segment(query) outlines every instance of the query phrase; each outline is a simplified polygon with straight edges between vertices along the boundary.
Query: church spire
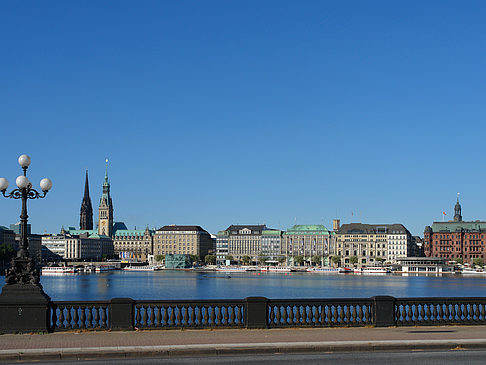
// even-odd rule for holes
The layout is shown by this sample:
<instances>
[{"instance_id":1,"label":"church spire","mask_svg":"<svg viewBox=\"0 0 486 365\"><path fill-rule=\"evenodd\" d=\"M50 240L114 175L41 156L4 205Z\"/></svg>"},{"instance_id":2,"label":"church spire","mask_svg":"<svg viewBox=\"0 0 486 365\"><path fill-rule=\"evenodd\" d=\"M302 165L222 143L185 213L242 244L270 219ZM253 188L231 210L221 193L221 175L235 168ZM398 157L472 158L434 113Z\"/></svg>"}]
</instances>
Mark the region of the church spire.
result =
<instances>
[{"instance_id":1,"label":"church spire","mask_svg":"<svg viewBox=\"0 0 486 365\"><path fill-rule=\"evenodd\" d=\"M457 201L454 210L455 214L454 217L454 221L457 222L461 222L462 220L461 210L462 210L461 206L459 202L459 193L457 193Z\"/></svg>"},{"instance_id":2,"label":"church spire","mask_svg":"<svg viewBox=\"0 0 486 365\"><path fill-rule=\"evenodd\" d=\"M86 171L85 184L85 189L80 211L80 230L93 230L93 213L91 201L89 194L88 169Z\"/></svg>"}]
</instances>

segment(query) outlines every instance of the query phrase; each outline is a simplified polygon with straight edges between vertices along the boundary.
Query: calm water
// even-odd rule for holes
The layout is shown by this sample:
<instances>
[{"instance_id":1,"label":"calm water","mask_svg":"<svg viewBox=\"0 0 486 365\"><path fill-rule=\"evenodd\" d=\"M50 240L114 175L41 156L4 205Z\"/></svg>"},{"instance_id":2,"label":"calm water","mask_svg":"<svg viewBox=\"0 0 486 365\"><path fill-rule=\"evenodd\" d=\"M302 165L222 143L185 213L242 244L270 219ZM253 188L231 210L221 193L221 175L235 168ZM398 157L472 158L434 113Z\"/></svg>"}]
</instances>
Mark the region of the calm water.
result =
<instances>
[{"instance_id":1,"label":"calm water","mask_svg":"<svg viewBox=\"0 0 486 365\"><path fill-rule=\"evenodd\" d=\"M41 282L46 293L54 300L104 300L116 297L129 297L135 299L239 299L249 296L264 296L270 298L324 298L369 297L376 295L389 295L397 297L466 296L486 296L486 277L472 277L450 276L439 277L431 276L400 276L396 275L368 276L348 274L342 275L329 275L302 273L285 274L281 273L238 273L227 274L212 272L205 273L167 270L159 272L131 272L115 271L106 273L57 276L41 276ZM1 283L5 282L2 276Z\"/></svg>"}]
</instances>

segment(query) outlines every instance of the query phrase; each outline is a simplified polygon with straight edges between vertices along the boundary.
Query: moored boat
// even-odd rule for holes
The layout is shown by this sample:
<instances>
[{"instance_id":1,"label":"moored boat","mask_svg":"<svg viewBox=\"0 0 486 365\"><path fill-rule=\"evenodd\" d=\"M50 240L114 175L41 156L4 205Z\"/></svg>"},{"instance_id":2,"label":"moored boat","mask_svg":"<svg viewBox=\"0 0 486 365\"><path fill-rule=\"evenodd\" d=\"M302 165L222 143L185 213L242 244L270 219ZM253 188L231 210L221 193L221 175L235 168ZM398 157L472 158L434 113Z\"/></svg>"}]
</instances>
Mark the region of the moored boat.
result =
<instances>
[{"instance_id":1,"label":"moored boat","mask_svg":"<svg viewBox=\"0 0 486 365\"><path fill-rule=\"evenodd\" d=\"M42 267L41 272L42 275L48 275L69 274L73 274L77 272L77 269L73 267L69 266L63 266L59 267L53 266L45 266L47 267Z\"/></svg>"},{"instance_id":2,"label":"moored boat","mask_svg":"<svg viewBox=\"0 0 486 365\"><path fill-rule=\"evenodd\" d=\"M360 268L354 269L354 273L369 274L382 274L391 273L391 271L389 268L385 267L364 267Z\"/></svg>"},{"instance_id":3,"label":"moored boat","mask_svg":"<svg viewBox=\"0 0 486 365\"><path fill-rule=\"evenodd\" d=\"M216 268L216 271L227 272L244 272L249 271L247 267L231 266L223 266Z\"/></svg>"},{"instance_id":4,"label":"moored boat","mask_svg":"<svg viewBox=\"0 0 486 365\"><path fill-rule=\"evenodd\" d=\"M329 267L316 267L314 268L308 268L307 270L308 272L319 273L331 273L329 274L338 273L350 273L352 269L348 268L340 267L339 268Z\"/></svg>"},{"instance_id":5,"label":"moored boat","mask_svg":"<svg viewBox=\"0 0 486 365\"><path fill-rule=\"evenodd\" d=\"M158 271L163 269L162 267L158 266L148 265L144 265L146 266L130 266L123 268L123 270L128 271Z\"/></svg>"},{"instance_id":6,"label":"moored boat","mask_svg":"<svg viewBox=\"0 0 486 365\"><path fill-rule=\"evenodd\" d=\"M112 271L116 270L116 267L112 265L100 265L102 266L97 266L95 270L97 272L103 272Z\"/></svg>"}]
</instances>

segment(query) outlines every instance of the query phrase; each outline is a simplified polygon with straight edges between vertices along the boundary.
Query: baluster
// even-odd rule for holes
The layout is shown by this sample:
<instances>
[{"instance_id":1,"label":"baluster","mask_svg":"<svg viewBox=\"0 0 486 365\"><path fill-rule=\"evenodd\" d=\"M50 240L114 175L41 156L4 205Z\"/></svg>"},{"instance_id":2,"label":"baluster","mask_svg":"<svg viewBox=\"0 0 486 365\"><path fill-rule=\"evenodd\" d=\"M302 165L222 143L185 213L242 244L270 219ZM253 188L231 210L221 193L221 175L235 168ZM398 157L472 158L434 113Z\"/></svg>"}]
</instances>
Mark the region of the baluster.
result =
<instances>
[{"instance_id":1,"label":"baluster","mask_svg":"<svg viewBox=\"0 0 486 365\"><path fill-rule=\"evenodd\" d=\"M92 311L92 307L87 306L87 328L93 328L93 322L92 324L93 318Z\"/></svg>"},{"instance_id":2,"label":"baluster","mask_svg":"<svg viewBox=\"0 0 486 365\"><path fill-rule=\"evenodd\" d=\"M73 328L71 321L72 317L71 316L71 312L72 306L66 306L67 311L66 312L66 328Z\"/></svg>"},{"instance_id":3,"label":"baluster","mask_svg":"<svg viewBox=\"0 0 486 365\"><path fill-rule=\"evenodd\" d=\"M164 305L163 308L163 325L164 327L168 327L169 325L169 314L168 316L169 307L166 305Z\"/></svg>"},{"instance_id":4,"label":"baluster","mask_svg":"<svg viewBox=\"0 0 486 365\"><path fill-rule=\"evenodd\" d=\"M326 306L323 304L321 304L320 307L320 315L319 322L321 325L325 325L326 318L325 317L325 310Z\"/></svg>"},{"instance_id":5,"label":"baluster","mask_svg":"<svg viewBox=\"0 0 486 365\"><path fill-rule=\"evenodd\" d=\"M276 313L275 317L276 319L276 323L277 325L281 325L282 316L281 311L281 307L277 305L275 308L276 308ZM273 325L273 320L272 323Z\"/></svg>"},{"instance_id":6,"label":"baluster","mask_svg":"<svg viewBox=\"0 0 486 365\"><path fill-rule=\"evenodd\" d=\"M485 320L485 314L486 316L485 309L485 305L486 304L482 303L480 305L480 320L483 321Z\"/></svg>"},{"instance_id":7,"label":"baluster","mask_svg":"<svg viewBox=\"0 0 486 365\"><path fill-rule=\"evenodd\" d=\"M331 326L332 324L332 306L330 305L326 305L326 321L328 326Z\"/></svg>"},{"instance_id":8,"label":"baluster","mask_svg":"<svg viewBox=\"0 0 486 365\"><path fill-rule=\"evenodd\" d=\"M223 318L222 313L223 307L221 305L217 305L219 306L214 307L216 311L216 315L217 325L221 326L222 324L222 318Z\"/></svg>"},{"instance_id":9,"label":"baluster","mask_svg":"<svg viewBox=\"0 0 486 365\"><path fill-rule=\"evenodd\" d=\"M339 320L340 324L344 324L344 320L345 316L344 311L344 305L340 305L339 308Z\"/></svg>"},{"instance_id":10,"label":"baluster","mask_svg":"<svg viewBox=\"0 0 486 365\"><path fill-rule=\"evenodd\" d=\"M424 322L425 320L424 316L425 318L424 304L421 304L419 310L420 322Z\"/></svg>"},{"instance_id":11,"label":"baluster","mask_svg":"<svg viewBox=\"0 0 486 365\"><path fill-rule=\"evenodd\" d=\"M352 321L350 317L351 316L350 305L346 305L345 307L345 311L344 322L347 323L351 323Z\"/></svg>"},{"instance_id":12,"label":"baluster","mask_svg":"<svg viewBox=\"0 0 486 365\"><path fill-rule=\"evenodd\" d=\"M192 305L188 305L187 308L187 319L186 321L188 326L193 326L195 325L194 318L194 313Z\"/></svg>"},{"instance_id":13,"label":"baluster","mask_svg":"<svg viewBox=\"0 0 486 365\"><path fill-rule=\"evenodd\" d=\"M269 321L271 326L273 326L275 323L275 312L276 306L269 306Z\"/></svg>"},{"instance_id":14,"label":"baluster","mask_svg":"<svg viewBox=\"0 0 486 365\"><path fill-rule=\"evenodd\" d=\"M426 305L426 309L425 314L427 318L427 321L430 322L431 320L430 315L431 317L430 304L431 303L427 303Z\"/></svg>"},{"instance_id":15,"label":"baluster","mask_svg":"<svg viewBox=\"0 0 486 365\"><path fill-rule=\"evenodd\" d=\"M226 306L224 306L223 308L222 306L223 313L223 317L224 325L228 326L229 324L228 320L229 320L228 312L230 307Z\"/></svg>"},{"instance_id":16,"label":"baluster","mask_svg":"<svg viewBox=\"0 0 486 365\"><path fill-rule=\"evenodd\" d=\"M147 327L148 315L148 307L144 305L141 306L142 316L142 320L141 327Z\"/></svg>"},{"instance_id":17,"label":"baluster","mask_svg":"<svg viewBox=\"0 0 486 365\"><path fill-rule=\"evenodd\" d=\"M288 311L287 313L288 308L285 304L283 307L279 307L279 312L283 313L282 314L282 318L281 319L283 324L286 325L288 324Z\"/></svg>"},{"instance_id":18,"label":"baluster","mask_svg":"<svg viewBox=\"0 0 486 365\"><path fill-rule=\"evenodd\" d=\"M289 309L289 322L292 326L294 323L294 307L295 306L291 305L289 307L290 311Z\"/></svg>"},{"instance_id":19,"label":"baluster","mask_svg":"<svg viewBox=\"0 0 486 365\"><path fill-rule=\"evenodd\" d=\"M450 317L449 304L445 304L445 309L444 313L445 317L445 319L448 323L450 321Z\"/></svg>"},{"instance_id":20,"label":"baluster","mask_svg":"<svg viewBox=\"0 0 486 365\"><path fill-rule=\"evenodd\" d=\"M474 319L475 321L479 321L480 319L479 307L479 303L476 303L474 306Z\"/></svg>"},{"instance_id":21,"label":"baluster","mask_svg":"<svg viewBox=\"0 0 486 365\"><path fill-rule=\"evenodd\" d=\"M182 316L181 309L180 307L176 305L174 308L175 319L176 323L174 323L178 326L182 326L181 324Z\"/></svg>"},{"instance_id":22,"label":"baluster","mask_svg":"<svg viewBox=\"0 0 486 365\"><path fill-rule=\"evenodd\" d=\"M201 313L202 309L202 307L201 306L198 306L195 308L196 312L196 316L197 324L200 328L202 325L201 319L202 317Z\"/></svg>"},{"instance_id":23,"label":"baluster","mask_svg":"<svg viewBox=\"0 0 486 365\"><path fill-rule=\"evenodd\" d=\"M160 326L160 322L161 314L160 309L161 309L159 305L153 307L154 315L155 315L154 318L153 326L158 327Z\"/></svg>"},{"instance_id":24,"label":"baluster","mask_svg":"<svg viewBox=\"0 0 486 365\"><path fill-rule=\"evenodd\" d=\"M206 326L210 324L209 321L209 308L208 306L204 306L204 307L203 315L204 323Z\"/></svg>"},{"instance_id":25,"label":"baluster","mask_svg":"<svg viewBox=\"0 0 486 365\"><path fill-rule=\"evenodd\" d=\"M108 327L107 318L107 312L108 308L106 307L101 306L101 322L102 327Z\"/></svg>"},{"instance_id":26,"label":"baluster","mask_svg":"<svg viewBox=\"0 0 486 365\"><path fill-rule=\"evenodd\" d=\"M456 321L457 313L457 309L455 304L451 304L451 309L450 314L451 320L452 322Z\"/></svg>"},{"instance_id":27,"label":"baluster","mask_svg":"<svg viewBox=\"0 0 486 365\"><path fill-rule=\"evenodd\" d=\"M93 309L94 311L94 328L98 328L100 327L99 324L100 317L99 314L99 309L96 305Z\"/></svg>"},{"instance_id":28,"label":"baluster","mask_svg":"<svg viewBox=\"0 0 486 365\"><path fill-rule=\"evenodd\" d=\"M338 311L339 305L335 305L334 307L333 305L333 324L337 324L338 322Z\"/></svg>"},{"instance_id":29,"label":"baluster","mask_svg":"<svg viewBox=\"0 0 486 365\"><path fill-rule=\"evenodd\" d=\"M169 313L169 320L170 326L175 326L176 324L176 307L174 306L170 306L168 307Z\"/></svg>"},{"instance_id":30,"label":"baluster","mask_svg":"<svg viewBox=\"0 0 486 365\"><path fill-rule=\"evenodd\" d=\"M243 315L242 317L242 312L243 308L239 306L236 307L237 311L236 317L238 325L242 325L243 324L242 321Z\"/></svg>"},{"instance_id":31,"label":"baluster","mask_svg":"<svg viewBox=\"0 0 486 365\"><path fill-rule=\"evenodd\" d=\"M464 310L462 306L462 303L458 303L457 306L458 321L462 321L461 322L464 320L465 316Z\"/></svg>"},{"instance_id":32,"label":"baluster","mask_svg":"<svg viewBox=\"0 0 486 365\"><path fill-rule=\"evenodd\" d=\"M364 323L371 323L372 321L372 319L370 313L372 313L371 310L370 306L366 305L364 307L364 313L363 315Z\"/></svg>"},{"instance_id":33,"label":"baluster","mask_svg":"<svg viewBox=\"0 0 486 365\"><path fill-rule=\"evenodd\" d=\"M361 324L365 323L366 322L364 317L362 316L364 315L363 312L362 305L358 305L357 308L357 316L356 320Z\"/></svg>"},{"instance_id":34,"label":"baluster","mask_svg":"<svg viewBox=\"0 0 486 365\"><path fill-rule=\"evenodd\" d=\"M231 326L235 325L235 307L231 306L228 306L228 310L227 311L229 316L227 324Z\"/></svg>"},{"instance_id":35,"label":"baluster","mask_svg":"<svg viewBox=\"0 0 486 365\"><path fill-rule=\"evenodd\" d=\"M440 320L440 322L443 322L444 320L444 316L443 305L442 303L438 305L438 313Z\"/></svg>"},{"instance_id":36,"label":"baluster","mask_svg":"<svg viewBox=\"0 0 486 365\"><path fill-rule=\"evenodd\" d=\"M433 304L432 313L433 319L435 322L439 322L438 316L437 305L438 304Z\"/></svg>"},{"instance_id":37,"label":"baluster","mask_svg":"<svg viewBox=\"0 0 486 365\"><path fill-rule=\"evenodd\" d=\"M79 328L78 320L79 320L78 312L79 306L73 306L73 323L72 328Z\"/></svg>"},{"instance_id":38,"label":"baluster","mask_svg":"<svg viewBox=\"0 0 486 365\"><path fill-rule=\"evenodd\" d=\"M88 326L86 326L86 317L85 312L86 308L85 306L81 306L80 309L80 327L83 328L88 328Z\"/></svg>"},{"instance_id":39,"label":"baluster","mask_svg":"<svg viewBox=\"0 0 486 365\"><path fill-rule=\"evenodd\" d=\"M57 306L53 304L51 307L52 313L51 321L52 321L51 329L53 330L58 327L57 324L57 311L58 307Z\"/></svg>"},{"instance_id":40,"label":"baluster","mask_svg":"<svg viewBox=\"0 0 486 365\"><path fill-rule=\"evenodd\" d=\"M305 306L299 306L298 309L298 313L300 314L298 323L305 324L307 323L307 306L303 305Z\"/></svg>"},{"instance_id":41,"label":"baluster","mask_svg":"<svg viewBox=\"0 0 486 365\"><path fill-rule=\"evenodd\" d=\"M318 321L317 317L318 311L318 309L314 304L311 308L311 324L316 325Z\"/></svg>"},{"instance_id":42,"label":"baluster","mask_svg":"<svg viewBox=\"0 0 486 365\"><path fill-rule=\"evenodd\" d=\"M207 307L208 315L208 324L213 326L215 325L216 315L215 310L216 312L216 307L214 306L209 306Z\"/></svg>"},{"instance_id":43,"label":"baluster","mask_svg":"<svg viewBox=\"0 0 486 365\"><path fill-rule=\"evenodd\" d=\"M352 324L355 325L357 324L357 316L356 305L351 305L350 319Z\"/></svg>"}]
</instances>

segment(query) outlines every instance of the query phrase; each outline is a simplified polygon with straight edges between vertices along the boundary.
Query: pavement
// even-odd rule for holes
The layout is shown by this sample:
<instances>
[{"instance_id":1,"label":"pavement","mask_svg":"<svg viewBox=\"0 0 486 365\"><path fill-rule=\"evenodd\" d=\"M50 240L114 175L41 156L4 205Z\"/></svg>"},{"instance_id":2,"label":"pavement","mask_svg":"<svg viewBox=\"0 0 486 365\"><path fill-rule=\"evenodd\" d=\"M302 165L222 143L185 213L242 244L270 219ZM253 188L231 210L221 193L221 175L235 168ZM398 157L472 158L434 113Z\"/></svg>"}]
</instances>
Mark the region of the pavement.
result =
<instances>
[{"instance_id":1,"label":"pavement","mask_svg":"<svg viewBox=\"0 0 486 365\"><path fill-rule=\"evenodd\" d=\"M0 335L0 362L11 361L71 360L78 359L152 357L158 357L258 353L377 351L396 350L439 350L486 349L486 326L476 325L474 326L413 327L365 328L303 328L250 330L246 329L184 330L152 330L124 332L120 331L83 331L60 332L45 334L10 334Z\"/></svg>"}]
</instances>

